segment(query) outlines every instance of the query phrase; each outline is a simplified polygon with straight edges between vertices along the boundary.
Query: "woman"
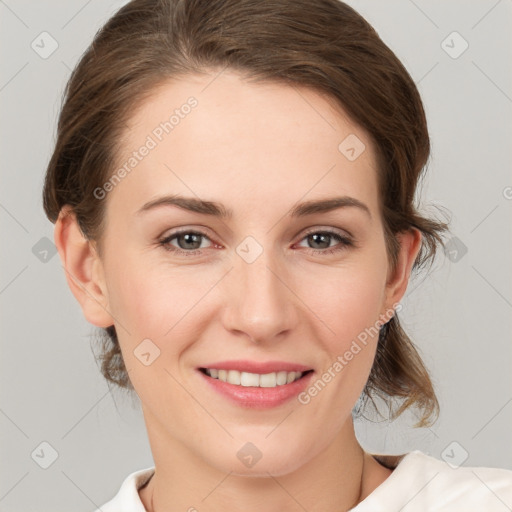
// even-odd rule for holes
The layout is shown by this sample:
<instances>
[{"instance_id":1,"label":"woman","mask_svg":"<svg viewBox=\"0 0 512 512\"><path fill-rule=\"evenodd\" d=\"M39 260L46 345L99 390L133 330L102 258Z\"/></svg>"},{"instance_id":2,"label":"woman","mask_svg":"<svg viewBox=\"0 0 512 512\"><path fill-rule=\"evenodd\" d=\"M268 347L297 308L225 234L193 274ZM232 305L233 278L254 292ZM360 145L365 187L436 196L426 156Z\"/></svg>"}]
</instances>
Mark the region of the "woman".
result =
<instances>
[{"instance_id":1,"label":"woman","mask_svg":"<svg viewBox=\"0 0 512 512\"><path fill-rule=\"evenodd\" d=\"M411 274L433 260L448 224L422 216L414 207L414 194L429 154L429 137L421 98L408 72L367 22L351 8L336 0L194 0L133 0L119 10L98 33L71 76L59 120L56 146L48 168L44 190L44 209L55 226L55 239L70 287L89 322L105 330L102 372L108 380L139 395L155 465L129 475L116 496L101 511L242 510L374 511L379 510L503 510L504 503L512 507L512 472L503 469L456 467L416 450L396 457L366 453L356 439L353 423L354 409L378 397L393 407L392 418L413 407L420 412L419 426L431 425L438 413L438 403L428 373L412 343L399 324L398 311Z\"/></svg>"}]
</instances>

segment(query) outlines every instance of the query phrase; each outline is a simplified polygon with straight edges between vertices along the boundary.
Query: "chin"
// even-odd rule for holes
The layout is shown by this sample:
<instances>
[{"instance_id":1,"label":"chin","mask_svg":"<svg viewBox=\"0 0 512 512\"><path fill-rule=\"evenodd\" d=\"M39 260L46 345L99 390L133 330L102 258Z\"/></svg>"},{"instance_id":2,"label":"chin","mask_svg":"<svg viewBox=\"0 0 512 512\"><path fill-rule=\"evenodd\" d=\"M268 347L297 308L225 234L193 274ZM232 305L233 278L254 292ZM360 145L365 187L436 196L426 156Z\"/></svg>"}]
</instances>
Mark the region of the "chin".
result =
<instances>
[{"instance_id":1,"label":"chin","mask_svg":"<svg viewBox=\"0 0 512 512\"><path fill-rule=\"evenodd\" d=\"M284 453L282 449L276 450L267 447L267 450L257 451L248 444L236 451L235 459L231 458L226 458L226 451L217 455L219 458L210 461L211 465L215 466L218 470L238 476L247 477L262 477L267 478L271 475L276 477L286 475L293 472L298 469L307 462L303 450L297 450L290 447L289 453Z\"/></svg>"}]
</instances>

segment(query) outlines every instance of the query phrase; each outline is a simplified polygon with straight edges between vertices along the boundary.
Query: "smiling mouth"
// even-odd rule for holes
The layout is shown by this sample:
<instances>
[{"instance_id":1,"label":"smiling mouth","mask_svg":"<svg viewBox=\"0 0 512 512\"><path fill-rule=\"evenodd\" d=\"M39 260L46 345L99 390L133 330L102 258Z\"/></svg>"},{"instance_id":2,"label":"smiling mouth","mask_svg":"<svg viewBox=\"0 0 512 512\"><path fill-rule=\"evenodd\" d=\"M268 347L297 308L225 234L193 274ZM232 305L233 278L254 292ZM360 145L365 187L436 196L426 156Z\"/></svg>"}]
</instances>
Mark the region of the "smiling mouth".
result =
<instances>
[{"instance_id":1,"label":"smiling mouth","mask_svg":"<svg viewBox=\"0 0 512 512\"><path fill-rule=\"evenodd\" d=\"M291 372L285 371L273 372L265 374L261 374L234 370L230 370L203 368L198 368L201 372L211 378L234 385L245 387L249 387L272 388L286 385L298 381L314 370L308 370L304 372Z\"/></svg>"}]
</instances>

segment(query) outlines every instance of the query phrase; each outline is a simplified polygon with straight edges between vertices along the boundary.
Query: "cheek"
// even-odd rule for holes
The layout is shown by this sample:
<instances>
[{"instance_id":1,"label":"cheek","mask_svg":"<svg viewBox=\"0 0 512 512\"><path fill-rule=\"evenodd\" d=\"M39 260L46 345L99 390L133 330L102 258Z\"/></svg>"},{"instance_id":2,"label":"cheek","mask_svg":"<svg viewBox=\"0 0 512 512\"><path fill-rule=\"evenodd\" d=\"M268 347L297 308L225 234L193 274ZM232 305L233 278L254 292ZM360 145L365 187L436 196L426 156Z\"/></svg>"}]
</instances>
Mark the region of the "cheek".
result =
<instances>
[{"instance_id":1,"label":"cheek","mask_svg":"<svg viewBox=\"0 0 512 512\"><path fill-rule=\"evenodd\" d=\"M327 357L323 361L321 373L318 377L320 381L311 388L311 397L306 396L305 400L317 400L312 397L320 393L324 397L316 403L318 413L327 415L329 407L348 411L357 400L367 380L373 364L379 336L379 321L385 297L385 289L387 262L384 251L378 258L379 248L373 248L373 252L360 252L357 258L352 259L335 271L331 267L328 271L318 269L313 276L308 277L307 287L310 291L307 304L319 319L318 332L324 333L318 338ZM327 391L318 392L325 387ZM323 276L319 275L319 271L323 272Z\"/></svg>"},{"instance_id":2,"label":"cheek","mask_svg":"<svg viewBox=\"0 0 512 512\"><path fill-rule=\"evenodd\" d=\"M164 276L150 269L144 268L137 269L137 261L132 265L126 265L124 269L119 266L111 277L109 289L112 293L110 303L114 316L121 322L126 322L129 331L145 337L151 337L160 338L179 321L190 307L199 300L202 286L190 286L190 279L176 272L172 275Z\"/></svg>"},{"instance_id":3,"label":"cheek","mask_svg":"<svg viewBox=\"0 0 512 512\"><path fill-rule=\"evenodd\" d=\"M332 269L317 271L308 277L307 281L303 281L304 286L302 294L306 294L308 306L329 329L323 329L324 332L332 334L325 339L332 339L332 344L340 348L354 338L366 328L374 325L382 311L385 295L386 265L374 259L365 262L361 259L357 262L353 262L337 269Z\"/></svg>"},{"instance_id":4,"label":"cheek","mask_svg":"<svg viewBox=\"0 0 512 512\"><path fill-rule=\"evenodd\" d=\"M379 335L379 320L383 304L386 267L378 262L372 265L355 265L341 269L335 277L322 287L310 288L316 291L311 294L308 303L319 319L318 331L323 333L318 339L326 356L322 362L322 367L316 379L300 398L302 404L311 404L317 417L333 419L329 424L323 426L335 432L339 429L359 397L367 381L374 361ZM339 415L332 417L331 410L339 410Z\"/></svg>"},{"instance_id":5,"label":"cheek","mask_svg":"<svg viewBox=\"0 0 512 512\"><path fill-rule=\"evenodd\" d=\"M109 308L117 323L125 327L119 334L124 350L129 358L137 346L145 339L151 339L161 351L160 363L173 361L186 347L188 342L199 334L207 316L200 313L203 299L208 292L219 280L219 276L211 271L201 274L191 266L182 268L171 267L164 264L150 264L142 257L128 255L110 266L108 270Z\"/></svg>"},{"instance_id":6,"label":"cheek","mask_svg":"<svg viewBox=\"0 0 512 512\"><path fill-rule=\"evenodd\" d=\"M112 267L109 273L109 306L114 317L123 359L132 383L140 397L149 403L155 402L154 407L158 407L159 401L168 399L179 404L182 399L179 388L169 374L174 375L174 368L182 352L186 350L188 341L194 337L189 330L195 326L188 321L188 315L194 311L192 307L205 292L204 285L195 287L190 285L190 277L186 280L176 272L172 277L162 275L155 267L151 268L142 265L142 260L135 258L131 261L126 258L117 265ZM154 393L164 382L167 384L165 393Z\"/></svg>"}]
</instances>

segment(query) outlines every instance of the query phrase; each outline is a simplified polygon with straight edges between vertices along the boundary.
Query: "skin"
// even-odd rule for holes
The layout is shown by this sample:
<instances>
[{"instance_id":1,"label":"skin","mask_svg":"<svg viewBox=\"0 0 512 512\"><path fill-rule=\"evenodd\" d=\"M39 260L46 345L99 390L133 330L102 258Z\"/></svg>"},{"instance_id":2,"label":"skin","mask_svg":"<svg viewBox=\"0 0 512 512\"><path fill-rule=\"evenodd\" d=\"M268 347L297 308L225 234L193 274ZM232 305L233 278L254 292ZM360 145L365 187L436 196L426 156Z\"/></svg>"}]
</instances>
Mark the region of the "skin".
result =
<instances>
[{"instance_id":1,"label":"skin","mask_svg":"<svg viewBox=\"0 0 512 512\"><path fill-rule=\"evenodd\" d=\"M195 369L221 359L282 360L309 365L319 378L361 333L386 315L405 293L412 265L420 247L421 235L416 229L400 235L401 249L395 273L389 266L379 208L375 153L369 135L324 97L309 89L269 83L251 84L234 72L225 71L214 79L215 75L196 75L164 83L134 112L122 143L123 162L169 114L193 95L199 103L107 196L107 218L101 257L94 242L84 239L73 215L64 208L55 227L55 239L69 285L89 322L100 327L115 325L126 366L141 403L156 469L155 475L139 494L147 510L250 511L270 510L340 512L356 505L392 474L361 448L354 433L352 410L367 381L375 355L377 336L370 337L366 346L306 406L294 399L270 410L257 410L236 406L208 387ZM165 194L180 194L222 203L233 211L232 219L221 219L167 205L139 215L135 213L147 202ZM354 197L368 205L371 217L355 206L293 219L288 214L295 203L343 195ZM158 244L158 240L181 227L207 234L199 238L200 252L191 250L182 236L167 244L194 254L178 255ZM329 228L343 235L351 234L355 244L328 255L325 251L341 244L333 237L317 243L304 233L311 228L317 233ZM355 134L367 147L355 161L349 161L337 148L349 134ZM145 338L160 348L160 355L147 367L133 353ZM246 262L235 250L250 235L264 251L253 263ZM263 454L252 468L241 463L236 453L249 441Z\"/></svg>"}]
</instances>

